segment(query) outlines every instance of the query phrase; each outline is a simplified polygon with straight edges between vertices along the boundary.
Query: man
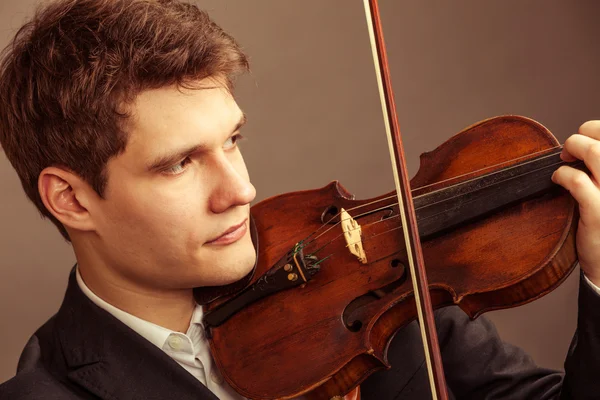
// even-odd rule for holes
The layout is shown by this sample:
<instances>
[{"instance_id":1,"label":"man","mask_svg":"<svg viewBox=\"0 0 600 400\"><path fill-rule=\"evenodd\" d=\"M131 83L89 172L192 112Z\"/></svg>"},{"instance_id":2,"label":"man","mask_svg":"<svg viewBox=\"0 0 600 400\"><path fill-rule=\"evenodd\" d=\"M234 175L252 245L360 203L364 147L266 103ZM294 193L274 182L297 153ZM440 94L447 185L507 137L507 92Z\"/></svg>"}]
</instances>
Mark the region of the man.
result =
<instances>
[{"instance_id":1,"label":"man","mask_svg":"<svg viewBox=\"0 0 600 400\"><path fill-rule=\"evenodd\" d=\"M171 0L60 0L49 5L19 32L3 58L0 68L0 143L19 176L28 197L73 246L77 261L60 311L33 335L20 358L17 376L0 386L0 398L17 399L165 399L240 399L216 369L201 329L202 308L194 302L192 288L225 285L241 280L253 268L255 257L249 230L249 204L256 195L237 145L245 118L231 94L232 80L249 65L234 40L194 7ZM537 368L523 352L500 341L491 325L483 318L471 323L458 308L446 308L436 314L449 388L454 398L595 398L600 391L594 375L600 325L600 296L593 292L600 283L600 248L595 242L600 226L600 210L595 205L600 197L596 180L570 168L560 168L553 179L569 189L580 205L581 218L577 241L584 278L581 285L579 329L566 365L567 375ZM415 323L399 332L389 351L393 369L373 375L362 384L362 398L387 399L424 398L429 391ZM595 176L600 176L599 156L600 122L589 122L565 143L565 159L583 158Z\"/></svg>"}]
</instances>

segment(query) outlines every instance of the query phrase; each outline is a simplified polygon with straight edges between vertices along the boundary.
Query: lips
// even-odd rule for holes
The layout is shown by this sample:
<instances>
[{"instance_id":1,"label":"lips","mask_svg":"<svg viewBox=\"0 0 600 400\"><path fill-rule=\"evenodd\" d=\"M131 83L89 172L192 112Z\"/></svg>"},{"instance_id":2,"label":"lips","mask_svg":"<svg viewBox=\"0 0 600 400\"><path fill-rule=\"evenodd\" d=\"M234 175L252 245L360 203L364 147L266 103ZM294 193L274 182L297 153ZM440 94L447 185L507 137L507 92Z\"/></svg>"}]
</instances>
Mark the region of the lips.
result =
<instances>
[{"instance_id":1,"label":"lips","mask_svg":"<svg viewBox=\"0 0 600 400\"><path fill-rule=\"evenodd\" d=\"M247 230L247 219L238 224L231 227L222 233L217 237L206 242L207 244L222 245L234 243L243 237Z\"/></svg>"}]
</instances>

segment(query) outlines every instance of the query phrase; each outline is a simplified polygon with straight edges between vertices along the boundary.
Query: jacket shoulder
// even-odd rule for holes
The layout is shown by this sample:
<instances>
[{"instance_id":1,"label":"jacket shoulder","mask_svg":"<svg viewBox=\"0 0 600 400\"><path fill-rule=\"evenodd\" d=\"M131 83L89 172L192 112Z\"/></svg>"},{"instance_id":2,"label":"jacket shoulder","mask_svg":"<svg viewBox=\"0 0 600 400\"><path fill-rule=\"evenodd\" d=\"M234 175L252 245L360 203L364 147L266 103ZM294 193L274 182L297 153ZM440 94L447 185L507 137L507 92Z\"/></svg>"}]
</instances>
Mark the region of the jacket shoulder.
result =
<instances>
[{"instance_id":1,"label":"jacket shoulder","mask_svg":"<svg viewBox=\"0 0 600 400\"><path fill-rule=\"evenodd\" d=\"M55 315L39 328L26 344L19 359L16 376L0 385L0 399L21 400L46 399L53 400L66 400L88 398L77 394L72 387L50 372L52 368L44 362L44 358L57 360L52 341L55 327Z\"/></svg>"},{"instance_id":2,"label":"jacket shoulder","mask_svg":"<svg viewBox=\"0 0 600 400\"><path fill-rule=\"evenodd\" d=\"M40 399L49 400L62 400L81 399L58 380L49 373L43 369L37 369L17 374L16 376L0 385L0 399L21 400L36 400Z\"/></svg>"}]
</instances>

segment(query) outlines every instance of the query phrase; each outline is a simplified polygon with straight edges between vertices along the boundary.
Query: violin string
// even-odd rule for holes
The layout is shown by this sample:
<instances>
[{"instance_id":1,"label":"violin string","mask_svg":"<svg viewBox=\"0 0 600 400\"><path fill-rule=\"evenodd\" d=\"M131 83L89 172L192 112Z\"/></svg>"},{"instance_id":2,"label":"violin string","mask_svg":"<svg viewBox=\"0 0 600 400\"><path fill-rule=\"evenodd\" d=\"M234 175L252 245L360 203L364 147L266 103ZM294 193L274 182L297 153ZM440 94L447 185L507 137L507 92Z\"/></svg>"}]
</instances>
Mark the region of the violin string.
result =
<instances>
[{"instance_id":1,"label":"violin string","mask_svg":"<svg viewBox=\"0 0 600 400\"><path fill-rule=\"evenodd\" d=\"M338 239L343 236L343 231L316 250L309 253L309 255L314 255L319 252L332 243ZM361 227L371 227L379 223L399 217L398 215L392 217L384 219L367 224ZM359 241L347 244L346 248L347 247L351 246L349 245L354 245L362 242L362 240ZM351 232L362 228L360 227L356 227L358 228L353 228L349 230Z\"/></svg>"},{"instance_id":2,"label":"violin string","mask_svg":"<svg viewBox=\"0 0 600 400\"><path fill-rule=\"evenodd\" d=\"M495 182L491 185L485 186L481 188L481 189L489 187L495 185L514 179L528 175L544 169L553 167L559 165L565 164L564 160L556 163L550 164L546 166L531 170L524 173L512 176ZM419 210L430 206L436 204L450 200L475 192L480 189L475 189L468 192L462 193L449 197L448 197L436 202L428 203L425 205L414 209ZM578 166L581 165L582 162L577 162L572 165ZM429 193L422 195L423 196L428 195L435 192L429 192ZM470 182L468 181L464 181L460 184ZM417 196L414 198L418 198L422 196L418 196ZM451 188L452 186L447 187Z\"/></svg>"},{"instance_id":3,"label":"violin string","mask_svg":"<svg viewBox=\"0 0 600 400\"><path fill-rule=\"evenodd\" d=\"M482 178L480 177L460 182L438 190L432 191L422 195L416 196L413 198L416 199L437 192L449 189L462 184ZM394 196L388 196L388 197L380 199L355 207L349 209L346 211L353 211L369 205L396 197ZM346 220L341 219L338 223L334 224L310 241L305 244L305 246L318 239L335 227ZM397 205L399 203L396 202L374 210L369 211L369 213L374 213ZM500 183L510 179L538 171L538 169L503 180L495 183ZM550 157L555 156L555 153L537 158L534 161L538 161ZM304 240L306 241L326 225L323 225L315 231ZM529 161L505 169L504 171L517 166L525 165L528 163L532 163L533 161ZM439 201L446 201L465 194L461 194L459 195L441 200ZM421 207L415 208L415 210L421 209L436 203L432 203ZM364 216L366 213L353 216L352 218L358 218ZM328 223L335 218L339 216L342 213L338 213L327 222ZM562 160L561 162L550 165L550 167L564 163Z\"/></svg>"},{"instance_id":4,"label":"violin string","mask_svg":"<svg viewBox=\"0 0 600 400\"><path fill-rule=\"evenodd\" d=\"M354 207L348 209L347 212L353 211L362 208L375 204L382 201L389 200L396 197L394 195L379 199ZM328 224L336 218L340 217L341 211L332 217L324 223L303 240L303 242L307 241L312 236L318 233L320 230L325 228ZM303 245L305 246L320 238L320 237L339 225L344 222L350 219L348 218L344 219L340 218L341 219L337 223L333 224L323 232L305 244ZM390 207L390 205L387 205L371 211L371 212L375 212L383 210ZM367 213L365 213L355 216L358 217L362 216ZM391 206L395 206L392 203Z\"/></svg>"},{"instance_id":5,"label":"violin string","mask_svg":"<svg viewBox=\"0 0 600 400\"><path fill-rule=\"evenodd\" d=\"M564 162L558 162L544 167L529 171L523 174L518 175L514 177L508 178L502 181L495 182L494 184L504 182L511 179L519 177L536 172L542 169L559 165L564 164ZM429 219L434 218L441 214L442 212L435 214L420 218L420 221L425 221ZM370 236L369 238L383 234L400 228L402 227L396 227L387 231L379 233L373 236ZM440 202L435 203L429 203L421 207L415 208L415 210L419 210ZM442 200L443 201L450 200L472 192L468 192L463 194L455 196ZM581 161L574 164L575 165L580 165L584 163ZM373 223L365 225L366 226L374 225ZM348 244L353 246L353 243ZM369 240L367 238L365 241ZM390 219L395 217L391 217Z\"/></svg>"},{"instance_id":6,"label":"violin string","mask_svg":"<svg viewBox=\"0 0 600 400\"><path fill-rule=\"evenodd\" d=\"M416 196L413 199L417 199L424 196L454 188L454 187L462 185L467 183L476 181L487 175L487 176L506 171L538 162L545 159L555 157L557 153L553 153L530 160L498 170L496 170L488 174L458 182L437 190L433 190L422 195ZM562 160L548 166L525 172L526 173L515 175L515 177L527 175L528 174L539 170L545 168L566 163L566 162ZM472 172L448 179L436 182L432 185L435 185L467 175L487 169L490 167L486 167ZM431 186L430 184L422 187ZM502 164L498 164L493 167L495 167ZM512 160L507 162L514 162Z\"/></svg>"},{"instance_id":7,"label":"violin string","mask_svg":"<svg viewBox=\"0 0 600 400\"><path fill-rule=\"evenodd\" d=\"M495 166L508 163L518 162L518 160L538 154L562 149L561 145L552 148L532 153L528 155L515 158L496 165ZM491 167L486 167L467 173L426 185L421 186L415 190L421 190L430 186L435 185L459 178L463 176L478 172L489 168ZM514 165L503 170L507 170L516 167L530 164L551 157L555 157L557 153L553 152L553 153L539 157ZM449 189L462 184L479 179L481 177L478 177L456 183L441 189L431 191L425 194L413 197L416 199L426 195ZM346 210L348 212L360 209L382 201L388 200L396 197L396 195L390 195L390 196L372 201ZM340 216L341 212L339 212L333 216L326 222L304 239L304 241L310 240L311 236L315 235L321 230L325 228L331 221ZM318 239L332 229L344 221L341 218L338 223L332 225L323 232L305 244L305 246ZM396 202L369 212L376 212L391 207L395 206L399 203ZM352 217L357 218L363 216L365 213Z\"/></svg>"},{"instance_id":8,"label":"violin string","mask_svg":"<svg viewBox=\"0 0 600 400\"><path fill-rule=\"evenodd\" d=\"M421 190L425 188L456 179L492 168L496 168L504 164L510 163L515 165L505 168L504 170L519 166L522 166L537 162L549 158L554 157L558 154L556 150L562 149L563 145L559 145L547 149L535 152L508 160L489 166L481 168L449 178L418 187L414 190ZM538 154L542 154L543 153L549 153L539 157L534 157ZM529 157L529 160L522 162L518 161L525 159ZM468 180L459 182L459 184L465 182L470 181ZM433 192L427 192L432 194Z\"/></svg>"},{"instance_id":9,"label":"violin string","mask_svg":"<svg viewBox=\"0 0 600 400\"><path fill-rule=\"evenodd\" d=\"M344 247L349 247L359 243L365 243L377 236L389 233L402 228L401 226L397 226L386 231L377 233L373 235L371 235L356 242L349 243ZM529 171L525 173L501 181L495 182L495 184L536 172L542 169L566 163L562 161L544 167ZM373 225L399 217L399 214L391 217L383 219L355 228L348 230L352 231L368 227L372 227ZM341 233L324 244L316 250L309 254L314 255L319 252L344 235ZM421 218L420 221L424 221L437 216L442 213L438 213ZM444 199L443 201L450 200L473 192L468 192L459 195ZM416 211L438 203L429 203L425 205L414 209ZM389 208L389 206L378 209L379 210ZM362 215L357 215L352 218L358 218ZM317 238L307 244L307 246L317 239ZM579 165L583 162L579 162L574 165ZM390 205L391 206L397 205L397 203ZM318 236L322 236L325 232Z\"/></svg>"}]
</instances>

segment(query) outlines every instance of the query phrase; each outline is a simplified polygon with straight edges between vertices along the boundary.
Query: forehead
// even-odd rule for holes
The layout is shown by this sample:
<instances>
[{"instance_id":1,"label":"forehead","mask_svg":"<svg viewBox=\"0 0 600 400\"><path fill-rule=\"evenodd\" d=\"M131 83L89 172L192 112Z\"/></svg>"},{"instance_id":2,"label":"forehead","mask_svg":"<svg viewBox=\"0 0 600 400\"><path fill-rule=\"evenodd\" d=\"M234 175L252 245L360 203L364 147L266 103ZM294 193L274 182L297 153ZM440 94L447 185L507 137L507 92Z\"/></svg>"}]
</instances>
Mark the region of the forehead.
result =
<instances>
[{"instance_id":1,"label":"forehead","mask_svg":"<svg viewBox=\"0 0 600 400\"><path fill-rule=\"evenodd\" d=\"M137 158L146 159L159 150L163 152L171 148L177 148L199 144L213 145L222 142L223 138L231 134L231 130L241 118L242 113L228 89L220 85L206 84L197 89L188 89L172 86L144 91L136 98L130 108L131 117L128 124L128 141L126 152Z\"/></svg>"}]
</instances>

